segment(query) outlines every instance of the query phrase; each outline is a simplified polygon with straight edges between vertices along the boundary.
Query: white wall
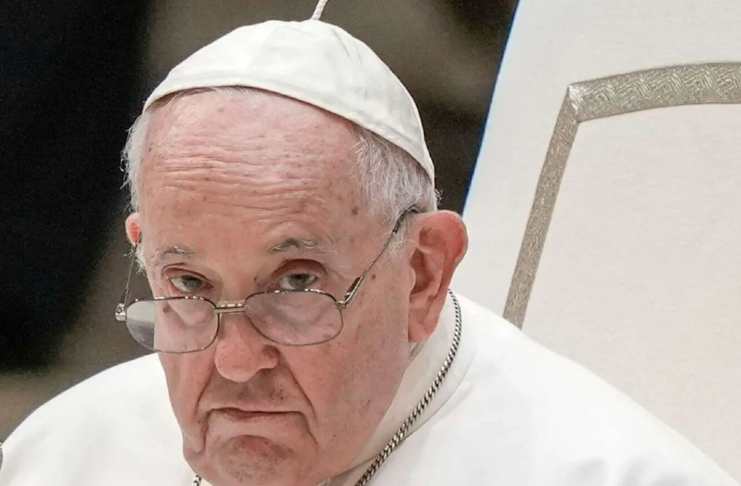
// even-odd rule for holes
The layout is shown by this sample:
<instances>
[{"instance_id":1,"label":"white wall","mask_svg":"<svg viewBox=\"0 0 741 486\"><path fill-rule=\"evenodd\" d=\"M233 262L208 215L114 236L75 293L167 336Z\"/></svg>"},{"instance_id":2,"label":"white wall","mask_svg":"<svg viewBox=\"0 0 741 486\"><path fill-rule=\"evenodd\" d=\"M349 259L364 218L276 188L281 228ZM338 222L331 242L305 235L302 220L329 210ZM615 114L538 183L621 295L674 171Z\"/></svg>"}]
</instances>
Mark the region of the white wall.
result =
<instances>
[{"instance_id":1,"label":"white wall","mask_svg":"<svg viewBox=\"0 0 741 486\"><path fill-rule=\"evenodd\" d=\"M537 340L589 367L682 433L741 481L741 300L741 103L741 74L741 39L741 3L736 0L691 1L687 0L622 0L618 2L594 2L586 0L522 0L502 67L465 216L471 239L470 251L454 283L454 288L503 314L539 179L568 85L585 86L592 99L575 104L602 103L621 107L670 101L685 106L694 93L709 93L730 103L652 109L579 122L549 226L528 243L536 249L538 237L546 236L524 319L524 331ZM726 69L686 74L664 70L649 92L636 76L600 92L582 81L687 63L727 62Z\"/></svg>"}]
</instances>

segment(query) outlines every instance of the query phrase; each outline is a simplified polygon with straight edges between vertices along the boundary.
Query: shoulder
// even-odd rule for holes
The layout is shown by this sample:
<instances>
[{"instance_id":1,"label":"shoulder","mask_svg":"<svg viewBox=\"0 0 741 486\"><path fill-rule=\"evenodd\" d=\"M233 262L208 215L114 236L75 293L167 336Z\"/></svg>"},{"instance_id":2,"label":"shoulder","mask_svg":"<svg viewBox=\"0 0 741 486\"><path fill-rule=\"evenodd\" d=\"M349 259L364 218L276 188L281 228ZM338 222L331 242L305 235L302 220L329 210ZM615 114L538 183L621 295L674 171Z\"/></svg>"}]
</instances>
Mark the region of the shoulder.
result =
<instances>
[{"instance_id":1,"label":"shoulder","mask_svg":"<svg viewBox=\"0 0 741 486\"><path fill-rule=\"evenodd\" d=\"M150 355L111 368L77 385L43 405L28 417L11 435L4 445L5 461L0 477L0 485L21 484L32 486L60 483L69 484L74 477L76 484L130 484L143 478L156 479L159 471L173 473L177 471L189 476L188 469L179 453L181 449L179 429L170 408L164 375L156 355ZM153 484L168 484L168 477L162 477L161 481Z\"/></svg>"},{"instance_id":2,"label":"shoulder","mask_svg":"<svg viewBox=\"0 0 741 486\"><path fill-rule=\"evenodd\" d=\"M462 345L473 349L474 357L457 391L444 406L397 451L398 473L402 475L403 464L425 464L425 475L431 474L430 479L445 477L449 474L470 478L471 484L526 484L534 486L584 486L598 484L611 484L617 486L651 486L663 484L682 486L730 486L736 484L710 460L677 434L629 399L584 368L545 349L525 336L519 329L465 298L460 298L464 321ZM421 471L409 472L409 484L422 484L412 480Z\"/></svg>"}]
</instances>

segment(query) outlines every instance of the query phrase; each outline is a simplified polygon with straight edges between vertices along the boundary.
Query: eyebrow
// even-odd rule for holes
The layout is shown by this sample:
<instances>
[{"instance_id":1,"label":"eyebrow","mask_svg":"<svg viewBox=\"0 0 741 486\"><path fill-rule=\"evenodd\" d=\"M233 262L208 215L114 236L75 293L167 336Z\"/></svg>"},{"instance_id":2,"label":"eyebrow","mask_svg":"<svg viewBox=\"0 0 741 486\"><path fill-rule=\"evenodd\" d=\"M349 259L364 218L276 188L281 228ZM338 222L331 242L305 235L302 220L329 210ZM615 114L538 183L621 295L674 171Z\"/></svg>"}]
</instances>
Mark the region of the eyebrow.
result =
<instances>
[{"instance_id":1,"label":"eyebrow","mask_svg":"<svg viewBox=\"0 0 741 486\"><path fill-rule=\"evenodd\" d=\"M179 256L189 258L191 258L196 255L196 252L189 248L175 245L157 249L152 259L151 264L152 267L157 267L166 259L173 256Z\"/></svg>"},{"instance_id":2,"label":"eyebrow","mask_svg":"<svg viewBox=\"0 0 741 486\"><path fill-rule=\"evenodd\" d=\"M316 239L309 237L289 237L276 244L266 248L265 254L270 256L291 251L329 253L330 251L326 248ZM166 259L176 256L184 257L187 259L193 258L197 253L193 250L185 246L174 245L157 249L151 261L151 266L156 267L163 263Z\"/></svg>"},{"instance_id":3,"label":"eyebrow","mask_svg":"<svg viewBox=\"0 0 741 486\"><path fill-rule=\"evenodd\" d=\"M279 243L268 247L265 252L268 255L273 255L290 251L329 253L329 251L316 239L309 237L298 238L290 237L283 240Z\"/></svg>"}]
</instances>

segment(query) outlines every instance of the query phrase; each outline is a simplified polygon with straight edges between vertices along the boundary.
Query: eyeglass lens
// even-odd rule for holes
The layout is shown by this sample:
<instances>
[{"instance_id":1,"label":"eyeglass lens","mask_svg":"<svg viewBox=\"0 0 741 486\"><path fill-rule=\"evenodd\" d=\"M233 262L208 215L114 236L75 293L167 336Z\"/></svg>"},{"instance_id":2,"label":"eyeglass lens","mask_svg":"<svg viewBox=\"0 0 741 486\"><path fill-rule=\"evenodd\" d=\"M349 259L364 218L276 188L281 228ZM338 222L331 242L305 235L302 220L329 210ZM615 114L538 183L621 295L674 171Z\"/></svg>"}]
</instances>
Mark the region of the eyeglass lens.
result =
<instances>
[{"instance_id":1,"label":"eyeglass lens","mask_svg":"<svg viewBox=\"0 0 741 486\"><path fill-rule=\"evenodd\" d=\"M317 344L334 338L342 328L342 314L336 306L334 298L322 292L298 291L255 293L244 302L244 312L258 332L271 341L285 345L304 345ZM155 300L143 300L132 303L126 310L126 323L133 337L146 348L159 352L184 353L205 349L213 342L218 331L218 318L216 307L209 300L178 298L168 298Z\"/></svg>"}]
</instances>

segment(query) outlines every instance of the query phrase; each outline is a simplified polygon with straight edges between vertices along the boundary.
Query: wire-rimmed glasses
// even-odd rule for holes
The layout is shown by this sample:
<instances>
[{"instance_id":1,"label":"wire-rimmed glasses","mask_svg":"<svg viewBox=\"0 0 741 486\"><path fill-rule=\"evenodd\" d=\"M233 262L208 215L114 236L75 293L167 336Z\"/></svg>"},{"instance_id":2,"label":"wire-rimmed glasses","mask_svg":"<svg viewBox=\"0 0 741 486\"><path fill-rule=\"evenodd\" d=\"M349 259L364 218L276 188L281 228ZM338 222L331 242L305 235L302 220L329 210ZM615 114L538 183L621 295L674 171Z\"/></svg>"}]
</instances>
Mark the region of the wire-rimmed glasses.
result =
<instances>
[{"instance_id":1,"label":"wire-rimmed glasses","mask_svg":"<svg viewBox=\"0 0 741 486\"><path fill-rule=\"evenodd\" d=\"M306 346L324 343L338 336L343 328L343 310L347 309L354 300L369 272L389 246L394 237L399 231L406 216L418 210L411 208L401 214L383 246L359 277L354 280L341 300L322 290L310 288L305 289L264 291L253 293L243 300L214 302L204 297L194 296L158 297L128 301L130 281L134 270L136 255L135 247L127 284L115 313L116 321L125 322L131 335L139 344L152 351L179 354L200 351L209 347L216 339L223 314L244 313L257 331L267 339L277 344L291 346Z\"/></svg>"}]
</instances>

